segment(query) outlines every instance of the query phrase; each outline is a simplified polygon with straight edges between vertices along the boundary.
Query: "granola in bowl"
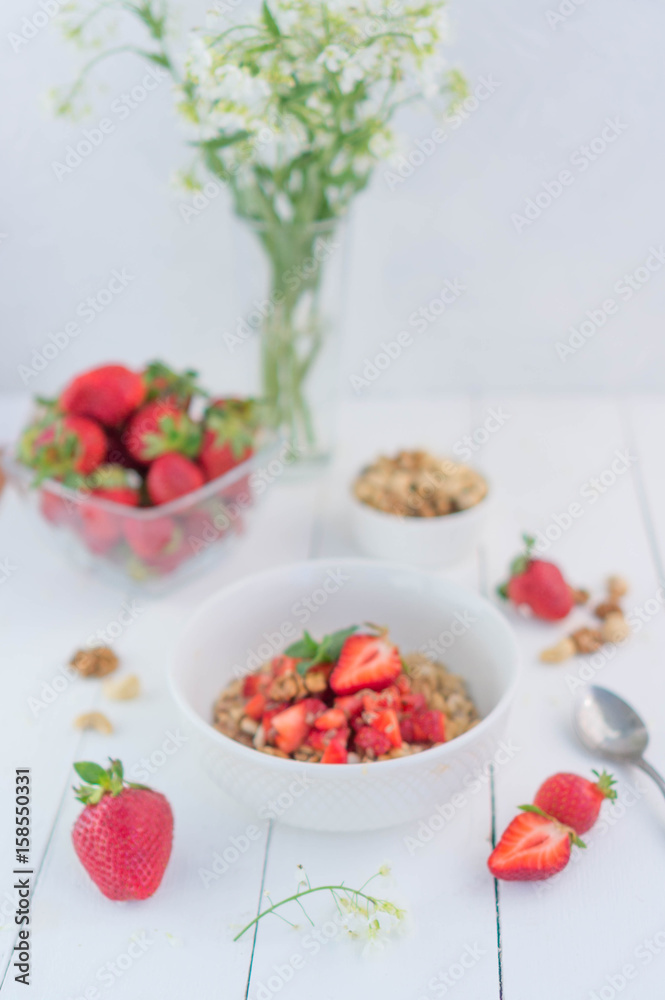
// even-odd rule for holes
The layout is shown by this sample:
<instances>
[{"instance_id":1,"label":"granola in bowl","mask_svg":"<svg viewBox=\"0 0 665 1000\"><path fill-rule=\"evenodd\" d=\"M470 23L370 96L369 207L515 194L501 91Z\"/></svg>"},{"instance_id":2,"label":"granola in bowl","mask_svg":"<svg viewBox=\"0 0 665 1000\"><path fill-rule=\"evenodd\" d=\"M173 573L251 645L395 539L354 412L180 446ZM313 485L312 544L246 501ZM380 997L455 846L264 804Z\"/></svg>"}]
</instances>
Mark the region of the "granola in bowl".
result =
<instances>
[{"instance_id":1,"label":"granola in bowl","mask_svg":"<svg viewBox=\"0 0 665 1000\"><path fill-rule=\"evenodd\" d=\"M404 659L383 628L352 626L316 641L309 634L251 674L233 681L222 691L214 706L214 727L231 739L269 755L311 763L367 763L412 755L460 736L481 721L463 679L421 653L407 654Z\"/></svg>"},{"instance_id":2,"label":"granola in bowl","mask_svg":"<svg viewBox=\"0 0 665 1000\"><path fill-rule=\"evenodd\" d=\"M488 491L488 483L476 470L447 458L438 458L423 450L398 452L394 457L381 456L361 471L353 486L354 496L363 503L378 510L399 516L419 518L438 517L469 509L483 500Z\"/></svg>"}]
</instances>

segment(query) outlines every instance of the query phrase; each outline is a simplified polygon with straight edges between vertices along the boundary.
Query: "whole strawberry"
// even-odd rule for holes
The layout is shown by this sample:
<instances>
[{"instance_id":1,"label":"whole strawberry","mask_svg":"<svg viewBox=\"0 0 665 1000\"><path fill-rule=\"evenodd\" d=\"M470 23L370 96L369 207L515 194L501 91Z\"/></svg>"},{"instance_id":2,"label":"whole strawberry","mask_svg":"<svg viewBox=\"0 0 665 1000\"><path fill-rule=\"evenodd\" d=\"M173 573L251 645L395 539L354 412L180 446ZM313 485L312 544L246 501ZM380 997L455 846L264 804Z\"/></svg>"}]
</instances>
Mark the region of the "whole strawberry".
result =
<instances>
[{"instance_id":1,"label":"whole strawberry","mask_svg":"<svg viewBox=\"0 0 665 1000\"><path fill-rule=\"evenodd\" d=\"M44 420L28 428L21 438L18 457L24 463L37 471L37 483L48 478L59 479L72 486L80 486L80 478L94 471L104 460L107 450L107 438L99 424L89 418L77 416L57 416L50 413Z\"/></svg>"},{"instance_id":2,"label":"whole strawberry","mask_svg":"<svg viewBox=\"0 0 665 1000\"><path fill-rule=\"evenodd\" d=\"M603 802L607 799L612 800L616 798L617 794L613 787L615 782L612 776L605 772L592 771L598 780L594 782L572 773L558 773L547 779L540 787L534 800L534 805L550 816L581 834L589 830L597 820Z\"/></svg>"},{"instance_id":3,"label":"whole strawberry","mask_svg":"<svg viewBox=\"0 0 665 1000\"><path fill-rule=\"evenodd\" d=\"M131 418L122 437L122 441L130 456L138 462L147 463L169 452L177 452L193 458L197 455L201 444L201 430L184 411L167 400L157 399L141 407Z\"/></svg>"},{"instance_id":4,"label":"whole strawberry","mask_svg":"<svg viewBox=\"0 0 665 1000\"><path fill-rule=\"evenodd\" d=\"M253 454L258 418L257 407L254 400L227 398L214 400L207 409L204 420L204 436L199 460L207 479L211 480L219 477L249 458Z\"/></svg>"},{"instance_id":5,"label":"whole strawberry","mask_svg":"<svg viewBox=\"0 0 665 1000\"><path fill-rule=\"evenodd\" d=\"M73 843L77 856L92 879L106 897L113 900L146 899L159 887L171 853L173 833L173 815L170 805L163 795L143 786L124 781L122 763L112 759L108 771L95 763L81 762L74 765L76 771L86 784L75 790L78 798L85 805L72 830Z\"/></svg>"},{"instance_id":6,"label":"whole strawberry","mask_svg":"<svg viewBox=\"0 0 665 1000\"><path fill-rule=\"evenodd\" d=\"M146 386L142 376L121 365L105 365L81 374L72 380L62 393L59 400L59 407L63 412L95 419L105 426L115 428L124 422L130 414L142 404L146 395Z\"/></svg>"},{"instance_id":7,"label":"whole strawberry","mask_svg":"<svg viewBox=\"0 0 665 1000\"><path fill-rule=\"evenodd\" d=\"M198 372L189 368L182 372L176 372L160 361L153 361L147 365L143 373L143 378L147 387L147 401L162 399L183 410L187 410L193 395L207 395L197 384Z\"/></svg>"},{"instance_id":8,"label":"whole strawberry","mask_svg":"<svg viewBox=\"0 0 665 1000\"><path fill-rule=\"evenodd\" d=\"M532 558L532 551L536 541L531 536L523 535L526 546L525 552L516 558L511 565L509 580L497 588L499 595L510 599L517 607L527 605L536 616L545 620L553 621L565 618L573 608L574 602L572 590L565 580L559 568L551 562Z\"/></svg>"},{"instance_id":9,"label":"whole strawberry","mask_svg":"<svg viewBox=\"0 0 665 1000\"><path fill-rule=\"evenodd\" d=\"M205 479L201 469L190 459L181 454L175 452L165 454L154 461L151 465L147 474L146 483L148 494L153 504L157 505L165 503L191 492L204 485Z\"/></svg>"}]
</instances>

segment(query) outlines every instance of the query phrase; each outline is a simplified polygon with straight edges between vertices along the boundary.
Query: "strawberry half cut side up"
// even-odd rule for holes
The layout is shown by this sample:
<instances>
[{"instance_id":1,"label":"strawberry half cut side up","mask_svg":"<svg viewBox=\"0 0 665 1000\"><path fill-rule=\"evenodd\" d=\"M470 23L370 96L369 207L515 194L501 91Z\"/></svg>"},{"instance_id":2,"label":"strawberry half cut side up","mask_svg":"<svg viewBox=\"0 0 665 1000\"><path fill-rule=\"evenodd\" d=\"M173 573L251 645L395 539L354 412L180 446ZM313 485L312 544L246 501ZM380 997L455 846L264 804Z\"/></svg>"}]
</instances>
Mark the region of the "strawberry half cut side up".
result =
<instances>
[{"instance_id":1,"label":"strawberry half cut side up","mask_svg":"<svg viewBox=\"0 0 665 1000\"><path fill-rule=\"evenodd\" d=\"M513 819L506 829L488 860L489 870L495 878L510 881L533 881L547 879L565 868L570 858L572 844L584 847L574 831L543 813L531 805L527 810Z\"/></svg>"},{"instance_id":2,"label":"strawberry half cut side up","mask_svg":"<svg viewBox=\"0 0 665 1000\"><path fill-rule=\"evenodd\" d=\"M330 677L330 686L336 695L351 695L365 688L375 691L379 691L393 684L403 668L398 648L387 639L387 630L380 630L378 634L353 634L347 638L340 652L339 659Z\"/></svg>"},{"instance_id":3,"label":"strawberry half cut side up","mask_svg":"<svg viewBox=\"0 0 665 1000\"><path fill-rule=\"evenodd\" d=\"M509 579L497 587L498 595L505 599L510 599L515 606L528 606L538 618L550 621L561 620L569 614L574 605L573 592L557 566L550 562L533 558L532 554L535 544L535 538L525 534L523 538L525 543L525 551L511 562Z\"/></svg>"},{"instance_id":4,"label":"strawberry half cut side up","mask_svg":"<svg viewBox=\"0 0 665 1000\"><path fill-rule=\"evenodd\" d=\"M73 827L72 838L76 854L91 878L106 897L113 900L129 900L144 899L152 895L159 886L171 854L173 831L173 814L167 799L161 794L141 785L124 781L122 764L117 760L111 760L108 770L92 762L81 762L74 765L76 772L87 783L75 789L77 797L85 806Z\"/></svg>"}]
</instances>

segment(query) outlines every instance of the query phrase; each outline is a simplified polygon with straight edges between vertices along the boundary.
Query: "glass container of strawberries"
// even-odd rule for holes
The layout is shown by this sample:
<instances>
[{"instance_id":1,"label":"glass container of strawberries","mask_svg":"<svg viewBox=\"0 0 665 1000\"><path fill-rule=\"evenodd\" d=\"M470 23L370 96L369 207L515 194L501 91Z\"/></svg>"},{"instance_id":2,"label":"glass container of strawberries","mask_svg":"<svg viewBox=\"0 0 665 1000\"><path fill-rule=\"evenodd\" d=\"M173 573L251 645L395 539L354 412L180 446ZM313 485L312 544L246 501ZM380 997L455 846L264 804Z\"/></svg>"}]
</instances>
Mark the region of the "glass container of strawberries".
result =
<instances>
[{"instance_id":1,"label":"glass container of strawberries","mask_svg":"<svg viewBox=\"0 0 665 1000\"><path fill-rule=\"evenodd\" d=\"M23 432L8 471L22 494L34 505L53 535L63 540L78 563L95 568L123 583L154 593L171 587L218 558L221 547L244 532L258 500L290 460L274 433L263 424L261 402L250 398L214 397L201 387L195 371L176 372L157 360L138 372L118 364L108 364L76 376L54 400L39 400L34 418Z\"/></svg>"}]
</instances>

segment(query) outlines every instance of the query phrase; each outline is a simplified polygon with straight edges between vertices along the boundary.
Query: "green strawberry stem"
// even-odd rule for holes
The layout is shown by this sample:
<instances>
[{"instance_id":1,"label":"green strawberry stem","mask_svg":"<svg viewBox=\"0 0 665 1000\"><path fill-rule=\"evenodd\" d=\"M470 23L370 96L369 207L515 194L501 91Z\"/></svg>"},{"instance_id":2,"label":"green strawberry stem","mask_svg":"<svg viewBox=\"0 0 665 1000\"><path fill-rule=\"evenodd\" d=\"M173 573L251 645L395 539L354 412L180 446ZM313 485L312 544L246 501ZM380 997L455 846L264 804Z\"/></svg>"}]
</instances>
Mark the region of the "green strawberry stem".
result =
<instances>
[{"instance_id":1,"label":"green strawberry stem","mask_svg":"<svg viewBox=\"0 0 665 1000\"><path fill-rule=\"evenodd\" d=\"M106 793L116 797L124 790L128 788L149 790L147 786L124 781L123 764L119 760L109 758L110 766L107 770L93 762L80 762L74 763L74 768L77 773L87 784L74 789L77 799L87 805L96 805Z\"/></svg>"},{"instance_id":2,"label":"green strawberry stem","mask_svg":"<svg viewBox=\"0 0 665 1000\"><path fill-rule=\"evenodd\" d=\"M525 551L519 555L510 563L509 579L497 586L496 591L499 596L503 599L508 599L508 585L513 577L521 575L527 570L532 558L533 551L536 541L533 536L523 533L522 538L525 545Z\"/></svg>"},{"instance_id":3,"label":"green strawberry stem","mask_svg":"<svg viewBox=\"0 0 665 1000\"><path fill-rule=\"evenodd\" d=\"M593 769L592 773L597 777L596 788L608 799L613 800L617 798L617 792L612 786L617 783L613 776L605 771L601 773Z\"/></svg>"},{"instance_id":4,"label":"green strawberry stem","mask_svg":"<svg viewBox=\"0 0 665 1000\"><path fill-rule=\"evenodd\" d=\"M587 845L582 841L572 828L561 823L553 817L548 814L539 807L532 804L525 804L518 807L521 810L539 815L547 819L568 831L570 837L571 843L581 848L586 848Z\"/></svg>"}]
</instances>

